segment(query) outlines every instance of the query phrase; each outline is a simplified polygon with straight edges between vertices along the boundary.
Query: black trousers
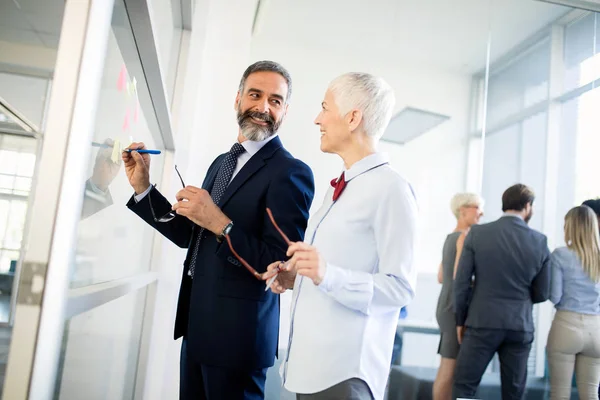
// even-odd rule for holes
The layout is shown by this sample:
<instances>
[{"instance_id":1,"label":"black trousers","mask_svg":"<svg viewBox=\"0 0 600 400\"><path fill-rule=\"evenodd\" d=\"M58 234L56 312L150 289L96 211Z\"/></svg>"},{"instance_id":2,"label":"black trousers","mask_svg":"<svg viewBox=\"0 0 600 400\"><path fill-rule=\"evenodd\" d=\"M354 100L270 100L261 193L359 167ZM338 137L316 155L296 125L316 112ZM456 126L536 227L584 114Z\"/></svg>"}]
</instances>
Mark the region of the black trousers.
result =
<instances>
[{"instance_id":1,"label":"black trousers","mask_svg":"<svg viewBox=\"0 0 600 400\"><path fill-rule=\"evenodd\" d=\"M267 368L255 370L241 370L195 363L187 354L187 342L185 337L182 342L180 365L180 400L263 400Z\"/></svg>"},{"instance_id":2,"label":"black trousers","mask_svg":"<svg viewBox=\"0 0 600 400\"><path fill-rule=\"evenodd\" d=\"M520 400L524 398L527 375L527 362L534 336L533 332L473 328L467 327L458 356L455 369L453 393L453 398L476 398L476 393L482 377L494 354L498 352L501 368L502 400Z\"/></svg>"}]
</instances>

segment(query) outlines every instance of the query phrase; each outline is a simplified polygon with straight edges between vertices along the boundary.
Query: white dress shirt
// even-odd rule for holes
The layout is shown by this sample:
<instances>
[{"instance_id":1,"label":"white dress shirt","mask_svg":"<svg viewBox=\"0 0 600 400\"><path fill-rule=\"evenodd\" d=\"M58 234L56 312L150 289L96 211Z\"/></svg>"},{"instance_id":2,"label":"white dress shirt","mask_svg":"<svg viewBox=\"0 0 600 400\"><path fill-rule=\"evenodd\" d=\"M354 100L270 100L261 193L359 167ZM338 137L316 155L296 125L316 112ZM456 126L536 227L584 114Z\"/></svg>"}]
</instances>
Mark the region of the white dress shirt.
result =
<instances>
[{"instance_id":1,"label":"white dress shirt","mask_svg":"<svg viewBox=\"0 0 600 400\"><path fill-rule=\"evenodd\" d=\"M236 167L231 178L230 183L248 161L264 146L278 135L276 134L262 141L256 142L257 141L246 140L240 144L245 148L245 152L238 156ZM140 194L134 196L134 200L137 202L141 201L149 192L153 185L150 185L145 191Z\"/></svg>"},{"instance_id":2,"label":"white dress shirt","mask_svg":"<svg viewBox=\"0 0 600 400\"><path fill-rule=\"evenodd\" d=\"M328 190L322 206L311 218L304 239L315 246L327 263L325 277L318 287L309 278L297 276L294 285L291 314L290 339L287 360L282 366L284 386L292 392L306 394L319 392L351 378L358 378L366 381L376 400L383 398L390 367L392 350L400 309L411 301L415 293L417 270L413 264L417 224L417 206L415 196L408 182L389 166L387 156L377 153L364 158L345 171L346 187L336 202L332 202L333 188Z\"/></svg>"}]
</instances>

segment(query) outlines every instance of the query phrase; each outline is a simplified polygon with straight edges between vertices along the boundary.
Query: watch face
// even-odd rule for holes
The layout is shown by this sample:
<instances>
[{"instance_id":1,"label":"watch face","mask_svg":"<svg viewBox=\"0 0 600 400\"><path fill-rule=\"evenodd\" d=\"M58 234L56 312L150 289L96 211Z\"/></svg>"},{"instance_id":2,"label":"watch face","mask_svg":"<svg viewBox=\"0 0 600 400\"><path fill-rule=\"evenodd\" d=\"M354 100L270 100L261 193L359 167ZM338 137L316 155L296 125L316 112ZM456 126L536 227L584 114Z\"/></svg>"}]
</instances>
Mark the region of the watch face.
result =
<instances>
[{"instance_id":1,"label":"watch face","mask_svg":"<svg viewBox=\"0 0 600 400\"><path fill-rule=\"evenodd\" d=\"M231 230L233 226L233 223L231 222L227 225L226 226L223 231L223 235L228 235Z\"/></svg>"}]
</instances>

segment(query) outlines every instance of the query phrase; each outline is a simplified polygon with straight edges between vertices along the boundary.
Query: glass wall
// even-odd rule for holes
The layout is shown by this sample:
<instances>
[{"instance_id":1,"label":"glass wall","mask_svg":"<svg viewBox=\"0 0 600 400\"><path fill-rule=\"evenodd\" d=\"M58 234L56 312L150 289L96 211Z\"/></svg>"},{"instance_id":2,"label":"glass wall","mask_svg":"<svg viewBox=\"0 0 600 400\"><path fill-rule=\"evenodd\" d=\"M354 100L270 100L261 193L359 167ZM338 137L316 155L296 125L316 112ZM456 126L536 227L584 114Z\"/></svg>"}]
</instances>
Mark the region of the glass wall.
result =
<instances>
[{"instance_id":1,"label":"glass wall","mask_svg":"<svg viewBox=\"0 0 600 400\"><path fill-rule=\"evenodd\" d=\"M77 242L70 281L71 295L82 294L81 302L102 283L112 285L128 279L136 279L150 271L153 251L154 230L125 206L133 194L121 160L121 152L132 142L143 142L150 149L162 150L163 154L152 156L149 168L154 183L160 186L165 148L152 102L126 9L123 0L116 0L109 34L95 119L84 188L81 216L77 229ZM70 399L83 391L89 392L88 399L133 399L146 301L146 288L142 287L105 304L69 318L65 323L61 353L61 361L55 399Z\"/></svg>"},{"instance_id":2,"label":"glass wall","mask_svg":"<svg viewBox=\"0 0 600 400\"><path fill-rule=\"evenodd\" d=\"M151 18L151 6L145 2L109 1L45 2L36 9L33 2L16 1L0 5L0 128L11 132L0 135L0 299L8 293L9 279L18 278L19 296L14 307L14 326L1 331L3 340L12 336L10 352L0 347L2 379L6 368L6 383L3 389L4 398L37 398L53 392L56 399L88 398L93 399L131 399L143 392L144 365L138 368L148 351L144 330L146 318L152 314L157 273L152 272L152 258L158 254L154 231L125 207L133 193L122 164L121 153L133 141L144 142L148 148L162 151L153 157L149 167L153 184L161 185L165 157L169 157L165 136L172 143L169 109L174 83L163 85L167 77L157 74L165 63L172 67L164 70L176 74L181 33L174 28L177 14L169 13L169 37ZM65 22L66 39L58 40L64 10ZM21 27L4 23L7 16L24 23ZM173 7L169 1L155 1L160 16L162 6ZM21 273L14 265L20 258L22 262ZM5 314L2 302L0 306L0 319ZM161 32L157 39L153 28ZM16 74L18 61L23 64ZM60 24L50 27L52 20Z\"/></svg>"},{"instance_id":3,"label":"glass wall","mask_svg":"<svg viewBox=\"0 0 600 400\"><path fill-rule=\"evenodd\" d=\"M142 333L142 326L146 297L146 289L141 289L69 319L65 324L65 337L63 341L61 355L61 365L58 373L54 399L62 399L67 400L79 398L83 392L86 399L133 399L135 387Z\"/></svg>"},{"instance_id":4,"label":"glass wall","mask_svg":"<svg viewBox=\"0 0 600 400\"><path fill-rule=\"evenodd\" d=\"M597 13L541 3L540 7L554 8L554 16L543 29L532 32L513 48L500 50L494 47L502 21L498 19L493 20L491 38L491 62L489 70L489 90L487 96L480 94L476 101L483 105L487 99L487 122L484 128L484 142L483 175L481 191L486 201L485 221L494 220L501 215L501 195L506 188L517 182L526 184L535 190L534 216L530 223L531 227L546 234L549 240L550 250L564 245L564 216L569 209L585 200L600 197L600 185L592 174L596 151L600 142L596 129L600 99L597 89L599 74L598 54ZM552 304L548 302L534 307L534 318L536 325L536 336L530 356L529 368L531 392L549 394L549 386L545 347L554 312ZM486 76L483 70L475 79L485 83Z\"/></svg>"},{"instance_id":5,"label":"glass wall","mask_svg":"<svg viewBox=\"0 0 600 400\"><path fill-rule=\"evenodd\" d=\"M143 96L147 96L148 90L143 88L145 82L140 62L135 52L133 35L124 14L123 4L117 1L113 18L113 28L109 35L100 95L91 146L91 156L88 162L82 213L78 228L78 242L76 250L74 269L71 279L71 287L79 287L126 277L149 270L153 233L153 229L124 206L133 194L121 161L121 150L133 142L144 142L149 149L164 150L154 110L143 106L150 101L144 102ZM155 183L159 184L164 156L152 156L150 171Z\"/></svg>"}]
</instances>

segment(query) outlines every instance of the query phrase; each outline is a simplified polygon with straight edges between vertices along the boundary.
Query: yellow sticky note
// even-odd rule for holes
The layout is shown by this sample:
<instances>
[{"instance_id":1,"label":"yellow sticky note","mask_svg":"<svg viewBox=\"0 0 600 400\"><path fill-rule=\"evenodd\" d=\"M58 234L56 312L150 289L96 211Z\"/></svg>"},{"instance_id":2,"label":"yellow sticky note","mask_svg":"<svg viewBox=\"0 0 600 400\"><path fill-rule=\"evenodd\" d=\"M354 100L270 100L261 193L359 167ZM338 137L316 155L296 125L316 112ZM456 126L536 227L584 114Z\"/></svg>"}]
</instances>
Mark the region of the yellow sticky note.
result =
<instances>
[{"instance_id":1,"label":"yellow sticky note","mask_svg":"<svg viewBox=\"0 0 600 400\"><path fill-rule=\"evenodd\" d=\"M120 160L121 147L119 139L115 139L113 146L113 149L111 157L112 162L116 164L119 164Z\"/></svg>"}]
</instances>

